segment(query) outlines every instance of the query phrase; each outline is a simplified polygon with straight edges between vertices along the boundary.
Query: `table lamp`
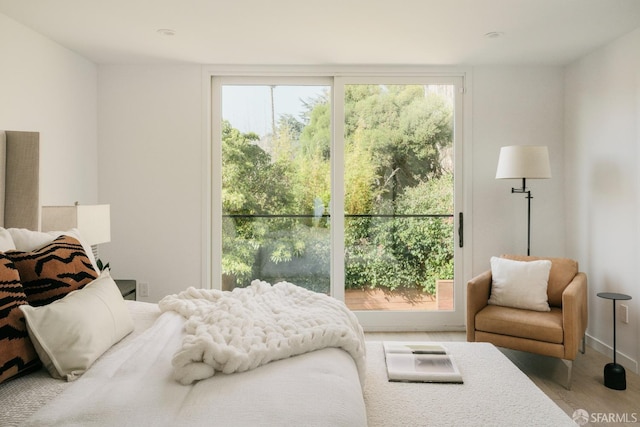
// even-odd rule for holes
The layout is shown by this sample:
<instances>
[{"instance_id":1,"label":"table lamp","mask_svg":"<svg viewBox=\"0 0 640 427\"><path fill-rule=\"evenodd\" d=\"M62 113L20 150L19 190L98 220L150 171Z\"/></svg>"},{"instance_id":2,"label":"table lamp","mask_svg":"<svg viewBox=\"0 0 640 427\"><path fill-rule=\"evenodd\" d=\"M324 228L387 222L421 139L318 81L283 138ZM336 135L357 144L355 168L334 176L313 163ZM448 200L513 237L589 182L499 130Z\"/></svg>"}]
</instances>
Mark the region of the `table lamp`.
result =
<instances>
[{"instance_id":1,"label":"table lamp","mask_svg":"<svg viewBox=\"0 0 640 427\"><path fill-rule=\"evenodd\" d=\"M42 206L42 212L41 227L42 231L63 231L75 228L79 230L80 234L83 238L92 248L95 257L97 260L97 245L103 243L110 242L110 205L106 204L102 205L81 205L77 203L72 206Z\"/></svg>"}]
</instances>

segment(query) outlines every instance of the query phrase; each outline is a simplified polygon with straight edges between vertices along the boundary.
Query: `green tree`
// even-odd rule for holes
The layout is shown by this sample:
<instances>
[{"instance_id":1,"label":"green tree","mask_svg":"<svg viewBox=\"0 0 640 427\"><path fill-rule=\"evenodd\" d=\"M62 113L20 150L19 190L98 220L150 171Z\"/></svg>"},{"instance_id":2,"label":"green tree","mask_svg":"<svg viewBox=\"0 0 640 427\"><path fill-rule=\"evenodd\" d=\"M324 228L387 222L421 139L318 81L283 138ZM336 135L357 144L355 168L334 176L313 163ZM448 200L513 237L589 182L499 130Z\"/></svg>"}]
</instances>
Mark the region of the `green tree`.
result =
<instances>
[{"instance_id":1,"label":"green tree","mask_svg":"<svg viewBox=\"0 0 640 427\"><path fill-rule=\"evenodd\" d=\"M436 279L453 278L453 231L451 218L401 218L403 214L445 214L453 212L451 195L442 194L452 182L441 162L441 157L452 144L452 108L441 96L426 92L423 86L412 85L408 86L349 85L346 91L346 150L345 157L349 167L346 172L347 188L345 209L350 214L374 214L373 218L352 218L347 223L345 244L347 249L346 273L348 286L356 288L383 287L393 289L404 287L417 287L428 292L433 292ZM379 218L375 214L394 214L397 218Z\"/></svg>"},{"instance_id":2,"label":"green tree","mask_svg":"<svg viewBox=\"0 0 640 427\"><path fill-rule=\"evenodd\" d=\"M331 135L331 111L328 94L326 93L318 98L309 100L305 103L307 110L303 118L305 125L300 135L301 153L302 156L317 158L328 161L330 157Z\"/></svg>"},{"instance_id":3,"label":"green tree","mask_svg":"<svg viewBox=\"0 0 640 427\"><path fill-rule=\"evenodd\" d=\"M440 96L425 92L424 86L415 85L392 85L382 87L378 85L349 85L346 91L346 144L361 144L373 153L372 161L377 174L374 192L374 197L395 200L405 188L413 186L421 181L440 176L443 171L440 161L440 151L452 145L452 110Z\"/></svg>"},{"instance_id":4,"label":"green tree","mask_svg":"<svg viewBox=\"0 0 640 427\"><path fill-rule=\"evenodd\" d=\"M235 278L236 283L246 285L256 271L256 260L261 254L262 249L267 246L270 257L276 260L289 259L300 251L300 243L280 239L275 241L268 238L281 230L291 227L291 220L286 218L271 220L268 225L263 219L250 216L257 214L285 214L295 198L288 183L290 176L290 162L285 158L276 162L257 144L260 139L254 132L244 134L233 128L228 121L224 121L222 126L223 186L222 194L223 212L229 216L223 223L223 272Z\"/></svg>"},{"instance_id":5,"label":"green tree","mask_svg":"<svg viewBox=\"0 0 640 427\"><path fill-rule=\"evenodd\" d=\"M417 287L428 292L433 292L436 279L453 278L453 224L451 218L405 218L405 214L439 214L452 212L452 175L440 162L452 145L452 108L443 97L428 92L425 87L417 85L348 85L345 94L345 210L347 214L373 214L373 217L348 217L345 222L346 270L348 286L365 288L382 287L390 289ZM330 183L331 111L328 92L317 98L306 100L306 110L298 119L288 114L279 118L274 134L260 139L258 135L241 133L227 122L223 123L223 207L226 214L237 215L223 222L223 272L234 277L237 285L246 285L251 277L260 277L268 263L294 266L301 257L313 258L322 271L328 271L329 245L325 230L329 223L325 217L303 220L281 217L266 220L241 215L264 214L326 214L331 201ZM301 277L300 281L312 289L317 286ZM379 214L393 214L397 217L375 217ZM318 281L328 279L319 274Z\"/></svg>"}]
</instances>

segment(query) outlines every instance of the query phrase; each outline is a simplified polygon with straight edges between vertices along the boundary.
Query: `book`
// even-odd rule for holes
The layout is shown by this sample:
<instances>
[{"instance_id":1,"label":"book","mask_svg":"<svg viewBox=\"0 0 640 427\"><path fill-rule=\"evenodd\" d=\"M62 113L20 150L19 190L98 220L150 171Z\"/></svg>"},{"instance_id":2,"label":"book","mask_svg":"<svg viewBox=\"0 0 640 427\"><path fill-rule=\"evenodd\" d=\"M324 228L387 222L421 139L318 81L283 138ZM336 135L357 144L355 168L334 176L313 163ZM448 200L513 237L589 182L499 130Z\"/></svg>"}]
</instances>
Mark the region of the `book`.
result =
<instances>
[{"instance_id":1,"label":"book","mask_svg":"<svg viewBox=\"0 0 640 427\"><path fill-rule=\"evenodd\" d=\"M394 342L388 341L383 343L386 353L401 353L424 354L447 354L445 347L439 344L435 343L411 342Z\"/></svg>"},{"instance_id":2,"label":"book","mask_svg":"<svg viewBox=\"0 0 640 427\"><path fill-rule=\"evenodd\" d=\"M389 381L410 382L464 383L456 363L441 344L431 343L421 343L383 342L388 377Z\"/></svg>"}]
</instances>

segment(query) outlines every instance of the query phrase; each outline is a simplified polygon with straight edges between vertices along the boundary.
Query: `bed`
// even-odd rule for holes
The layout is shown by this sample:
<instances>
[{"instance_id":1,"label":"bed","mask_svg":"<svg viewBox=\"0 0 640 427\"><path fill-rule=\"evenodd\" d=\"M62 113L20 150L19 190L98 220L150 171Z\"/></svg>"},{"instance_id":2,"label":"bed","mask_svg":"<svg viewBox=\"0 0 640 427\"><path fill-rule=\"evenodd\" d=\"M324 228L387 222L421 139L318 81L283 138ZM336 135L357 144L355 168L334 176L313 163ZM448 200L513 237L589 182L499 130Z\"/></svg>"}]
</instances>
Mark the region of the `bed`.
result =
<instances>
[{"instance_id":1,"label":"bed","mask_svg":"<svg viewBox=\"0 0 640 427\"><path fill-rule=\"evenodd\" d=\"M123 300L108 270L99 272L91 251L77 230L43 233L36 230L39 219L38 172L38 133L0 132L0 155L7 166L2 187L0 242L0 357L0 365L0 426L79 426L202 425L245 426L250 425L365 426L367 422L363 392L365 365L364 334L354 315L341 302L322 294L317 294L287 283L274 284L256 281L250 287L229 292L189 288L156 304Z\"/></svg>"},{"instance_id":2,"label":"bed","mask_svg":"<svg viewBox=\"0 0 640 427\"><path fill-rule=\"evenodd\" d=\"M181 334L166 342L158 349L156 336L161 335L164 322L152 327L160 315L157 304L127 301L128 308L136 320L135 330L101 357L80 379L74 382L52 379L44 369L1 385L0 399L7 410L0 415L0 426L45 425L49 426L96 425L114 426L167 425L274 426L306 424L319 426L332 425L338 426L367 425L361 388L353 360L346 352L336 348L329 348L274 362L246 372L228 375L218 375L185 387L171 378L171 350L177 348ZM70 405L83 409L72 415L69 414Z\"/></svg>"}]
</instances>

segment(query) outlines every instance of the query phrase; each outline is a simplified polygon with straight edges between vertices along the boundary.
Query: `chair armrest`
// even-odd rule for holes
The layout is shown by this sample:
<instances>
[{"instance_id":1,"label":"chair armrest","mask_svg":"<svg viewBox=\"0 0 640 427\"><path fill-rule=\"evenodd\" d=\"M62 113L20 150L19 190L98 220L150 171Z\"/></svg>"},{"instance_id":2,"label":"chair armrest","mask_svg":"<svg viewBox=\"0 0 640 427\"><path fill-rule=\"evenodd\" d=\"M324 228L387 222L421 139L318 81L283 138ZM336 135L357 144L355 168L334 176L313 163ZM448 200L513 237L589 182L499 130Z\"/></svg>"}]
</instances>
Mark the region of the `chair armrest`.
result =
<instances>
[{"instance_id":1,"label":"chair armrest","mask_svg":"<svg viewBox=\"0 0 640 427\"><path fill-rule=\"evenodd\" d=\"M471 342L475 341L475 315L486 306L488 302L492 279L491 272L489 269L488 271L484 272L468 281L467 286L467 300L466 321L467 341Z\"/></svg>"},{"instance_id":2,"label":"chair armrest","mask_svg":"<svg viewBox=\"0 0 640 427\"><path fill-rule=\"evenodd\" d=\"M565 350L565 359L574 360L587 327L588 319L587 290L587 278L585 273L579 272L565 289L562 295L562 307L563 325L565 340L564 344Z\"/></svg>"}]
</instances>

